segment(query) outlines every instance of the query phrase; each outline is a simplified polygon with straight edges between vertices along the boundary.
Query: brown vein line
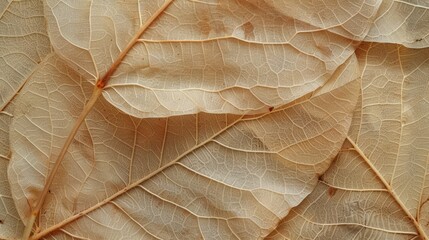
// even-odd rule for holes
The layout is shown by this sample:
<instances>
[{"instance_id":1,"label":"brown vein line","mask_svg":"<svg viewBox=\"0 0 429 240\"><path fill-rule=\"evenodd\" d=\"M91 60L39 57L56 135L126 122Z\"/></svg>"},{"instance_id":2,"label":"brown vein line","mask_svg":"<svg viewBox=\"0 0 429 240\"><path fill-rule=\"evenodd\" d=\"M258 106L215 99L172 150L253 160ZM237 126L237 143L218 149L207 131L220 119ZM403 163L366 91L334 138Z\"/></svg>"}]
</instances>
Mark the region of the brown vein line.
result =
<instances>
[{"instance_id":1,"label":"brown vein line","mask_svg":"<svg viewBox=\"0 0 429 240\"><path fill-rule=\"evenodd\" d=\"M216 217L210 216L206 216L198 215L185 207L187 206L182 206L175 203L159 195L154 193L148 189L140 185L136 187L138 187L142 190L146 192L155 198L157 198L163 201L183 210L193 216L196 217L198 222L202 219L215 219L218 221L224 221L227 225L232 234L238 238L237 239L241 239L236 236L236 235L233 230L230 226L229 224L229 220L238 219L245 219L241 217L233 217L225 218L214 216ZM256 225L255 221L254 221L250 219L250 221ZM168 176L164 174L164 176L168 178ZM201 231L201 235L204 236L204 235ZM173 182L172 179L168 179Z\"/></svg>"},{"instance_id":2,"label":"brown vein line","mask_svg":"<svg viewBox=\"0 0 429 240\"><path fill-rule=\"evenodd\" d=\"M419 221L420 216L421 212L421 209L422 207L429 199L425 200L424 202L423 199L423 191L421 191L419 200L418 204L419 202L419 208L418 206L417 211L416 220ZM425 173L423 179L423 183L427 182L426 181L427 176L428 178L428 164L427 162L429 159L427 156L426 165Z\"/></svg>"},{"instance_id":3,"label":"brown vein line","mask_svg":"<svg viewBox=\"0 0 429 240\"><path fill-rule=\"evenodd\" d=\"M196 115L195 130L195 141L196 143L194 144L198 145L199 141L199 119L200 113L197 113Z\"/></svg>"},{"instance_id":4,"label":"brown vein line","mask_svg":"<svg viewBox=\"0 0 429 240\"><path fill-rule=\"evenodd\" d=\"M284 148L284 149L278 151L260 150L250 150L242 149L231 147L216 140L212 140L212 142L218 144L218 145L230 150L240 152L248 153L265 154L274 154L278 156L286 161L290 162L290 163L302 166L309 166L311 167L315 165L311 163L302 163L294 161L281 155L280 152L288 148L289 146ZM316 163L317 164L321 162Z\"/></svg>"},{"instance_id":5,"label":"brown vein line","mask_svg":"<svg viewBox=\"0 0 429 240\"><path fill-rule=\"evenodd\" d=\"M210 182L212 182L216 184L222 185L233 190L234 191L247 192L251 194L255 201L256 202L257 202L264 208L273 215L274 215L276 219L281 220L280 216L279 216L263 203L256 197L253 191L258 190L267 190L267 192L272 192L273 194L284 195L286 194L284 194L276 192L275 191L270 189L256 188L255 189L245 188L240 189L240 188L230 183L221 182L220 180L213 178L197 171L181 163L178 163L177 166L181 166L182 167L188 171L194 173ZM165 175L170 181L175 182L171 179L166 175ZM292 194L287 194L290 195L294 195Z\"/></svg>"},{"instance_id":6,"label":"brown vein line","mask_svg":"<svg viewBox=\"0 0 429 240\"><path fill-rule=\"evenodd\" d=\"M0 20L4 17L6 10L7 12L9 8L13 1L9 1L5 7L3 12L0 13Z\"/></svg>"},{"instance_id":7,"label":"brown vein line","mask_svg":"<svg viewBox=\"0 0 429 240\"><path fill-rule=\"evenodd\" d=\"M292 211L299 216L299 217L312 224L325 227L336 226L358 226L364 228L370 229L372 230L379 231L387 233L402 234L415 235L415 233L413 232L401 231L397 230L393 230L385 229L377 227L367 225L359 223L352 223L354 222L346 223L335 222L331 223L323 223L317 222L307 218L293 209L290 211Z\"/></svg>"},{"instance_id":8,"label":"brown vein line","mask_svg":"<svg viewBox=\"0 0 429 240\"><path fill-rule=\"evenodd\" d=\"M169 204L172 206L182 210L188 213L196 218L203 219L214 219L223 221L227 221L233 218L226 218L215 216L207 216L199 215L186 208L188 206L183 206L178 204L159 195L140 185L137 187L141 189L141 190L146 192L150 195L159 200ZM172 181L171 179L168 180Z\"/></svg>"},{"instance_id":9,"label":"brown vein line","mask_svg":"<svg viewBox=\"0 0 429 240\"><path fill-rule=\"evenodd\" d=\"M9 117L13 117L14 116L10 113L5 111L0 110L0 115L4 115L3 114Z\"/></svg>"},{"instance_id":10,"label":"brown vein line","mask_svg":"<svg viewBox=\"0 0 429 240\"><path fill-rule=\"evenodd\" d=\"M424 239L429 239L428 237L423 229L414 217L409 211L404 204L396 194L393 190L389 183L385 180L381 174L375 167L362 151L350 137L347 137L347 139L353 146L356 152L358 153L371 169L377 176L386 188L389 193L413 223L419 235Z\"/></svg>"},{"instance_id":11,"label":"brown vein line","mask_svg":"<svg viewBox=\"0 0 429 240\"><path fill-rule=\"evenodd\" d=\"M139 39L136 41L144 44L147 43L165 44L176 43L196 43L211 42L218 41L216 42L227 40L234 40L239 42L243 42L249 44L259 45L266 46L279 46L286 45L290 47L298 52L303 53L308 56L316 59L320 61L324 62L325 60L313 54L305 52L302 52L302 49L299 49L291 43L289 42L264 42L252 41L244 39L239 38L234 36L224 36L220 37L206 39L196 40L189 39L179 40L164 40L158 39L154 40L148 39Z\"/></svg>"},{"instance_id":12,"label":"brown vein line","mask_svg":"<svg viewBox=\"0 0 429 240\"><path fill-rule=\"evenodd\" d=\"M142 225L133 217L124 209L118 204L116 202L112 201L110 204L114 205L117 208L125 215L129 218L130 218L132 222L138 226L144 231L146 232L153 237L157 239L161 239L159 238L153 234Z\"/></svg>"},{"instance_id":13,"label":"brown vein line","mask_svg":"<svg viewBox=\"0 0 429 240\"><path fill-rule=\"evenodd\" d=\"M139 134L138 129L139 128L142 121L143 120L139 119L139 122L136 127L136 125L133 120L134 130L134 135L133 142L132 151L130 159L129 170L128 168L129 173L128 182L127 184L130 184L132 181L132 177L133 173L132 168L134 164L135 153L136 149L137 141L137 135Z\"/></svg>"},{"instance_id":14,"label":"brown vein line","mask_svg":"<svg viewBox=\"0 0 429 240\"><path fill-rule=\"evenodd\" d=\"M170 118L166 118L165 121L164 132L162 144L160 152L159 163L158 168L161 168L162 166L164 155L165 148L167 136L168 134L168 123Z\"/></svg>"},{"instance_id":15,"label":"brown vein line","mask_svg":"<svg viewBox=\"0 0 429 240\"><path fill-rule=\"evenodd\" d=\"M49 189L52 183L58 169L68 149L80 127L87 115L93 108L105 85L125 57L143 33L153 22L174 0L168 0L151 16L130 41L126 47L117 58L103 77L97 81L95 88L90 98L77 119L61 150L47 178L46 179L44 187L30 216L25 229L24 230L22 239L29 239L35 221L43 205ZM30 238L34 240L34 237Z\"/></svg>"},{"instance_id":16,"label":"brown vein line","mask_svg":"<svg viewBox=\"0 0 429 240\"><path fill-rule=\"evenodd\" d=\"M128 52L132 49L139 39L140 37L147 28L153 23L155 19L159 17L165 10L173 1L174 0L168 0L146 21L145 23L134 36L125 48L117 58L102 78L97 81L96 86L99 88L104 88L107 82L126 56L127 56Z\"/></svg>"},{"instance_id":17,"label":"brown vein line","mask_svg":"<svg viewBox=\"0 0 429 240\"><path fill-rule=\"evenodd\" d=\"M262 87L273 90L280 88L287 88L295 86L296 85L282 87L272 86L274 87L263 85L255 85L251 87L235 86L230 86L217 89L213 90L208 90L208 89L192 87L180 89L169 89L155 88L142 85L138 83L129 82L127 83L118 83L110 84L103 89L108 89L116 87L116 88L121 87L126 87L133 86L142 88L154 91L175 92L179 91L183 92L188 91L202 91L212 93L218 93L225 90L239 89L250 90L253 88L258 87Z\"/></svg>"},{"instance_id":18,"label":"brown vein line","mask_svg":"<svg viewBox=\"0 0 429 240\"><path fill-rule=\"evenodd\" d=\"M90 240L89 238L78 236L74 234L70 233L70 232L63 229L60 230L64 233L64 234L69 236L73 238L74 239L86 240Z\"/></svg>"},{"instance_id":19,"label":"brown vein line","mask_svg":"<svg viewBox=\"0 0 429 240\"><path fill-rule=\"evenodd\" d=\"M76 212L76 208L77 200L81 194L84 187L89 178L94 171L95 169L96 161L91 161L91 168L88 174L84 174L86 175L84 179L82 180L78 191L77 191L78 193L75 198L72 210L72 212ZM91 134L92 133L88 130L87 130L90 135L91 146L92 146L94 146L93 137ZM95 159L95 148L93 147L91 153L92 159ZM80 169L84 172L85 172L82 168ZM90 127L86 126L87 129L90 129L88 128ZM87 124L86 122L85 124Z\"/></svg>"},{"instance_id":20,"label":"brown vein line","mask_svg":"<svg viewBox=\"0 0 429 240\"><path fill-rule=\"evenodd\" d=\"M401 0L397 0L397 2L402 4L411 6L417 8L429 9L429 7L423 6L425 5L420 5L409 2L408 2Z\"/></svg>"},{"instance_id":21,"label":"brown vein line","mask_svg":"<svg viewBox=\"0 0 429 240\"><path fill-rule=\"evenodd\" d=\"M295 161L292 160L281 155L281 152L291 148L299 144L310 142L310 141L320 137L323 137L325 140L334 144L333 142L325 137L324 138L325 134L331 131L336 130L336 128L335 127L339 124L335 124L335 126L330 127L332 128L325 129L318 135L307 137L307 139L303 139L290 144L277 150L268 150L270 149L264 150L263 150L241 149L229 146L221 142L216 140L212 140L212 142L216 143L221 146L234 151L241 152L255 153L266 154L275 154L279 156L289 162L297 165L306 166L314 166L314 163L302 163ZM318 164L324 161L322 161L315 163Z\"/></svg>"},{"instance_id":22,"label":"brown vein line","mask_svg":"<svg viewBox=\"0 0 429 240\"><path fill-rule=\"evenodd\" d=\"M319 183L323 184L329 187L345 191L356 192L389 192L385 189L365 189L347 188L341 187L333 185L321 180L319 180Z\"/></svg>"},{"instance_id":23,"label":"brown vein line","mask_svg":"<svg viewBox=\"0 0 429 240\"><path fill-rule=\"evenodd\" d=\"M119 191L107 198L93 206L89 208L84 210L81 212L66 219L61 222L51 226L42 231L38 233L33 235L31 239L39 239L53 231L54 231L79 218L97 209L121 195L127 192L131 189L139 185L147 180L163 171L174 164L181 159L197 149L205 145L209 142L214 138L224 132L237 123L241 121L244 116L243 114L242 116L220 131L207 140L196 146L195 146L182 154L167 164L143 178L125 187Z\"/></svg>"},{"instance_id":24,"label":"brown vein line","mask_svg":"<svg viewBox=\"0 0 429 240\"><path fill-rule=\"evenodd\" d=\"M392 185L393 183L394 177L396 174L398 163L400 157L401 147L402 138L404 129L404 115L403 117L404 111L404 102L403 104L404 96L404 84L406 80L405 78L404 69L402 63L400 49L400 47L396 47L396 51L398 59L398 63L402 74L401 88L400 97L400 124L401 124L399 136L397 152L396 153L396 157L394 166L391 179L389 181Z\"/></svg>"},{"instance_id":25,"label":"brown vein line","mask_svg":"<svg viewBox=\"0 0 429 240\"><path fill-rule=\"evenodd\" d=\"M239 239L241 239L233 229L230 225L229 221L226 222L226 223L228 227L228 228L231 232L236 238L237 239L241 240Z\"/></svg>"},{"instance_id":26,"label":"brown vein line","mask_svg":"<svg viewBox=\"0 0 429 240\"><path fill-rule=\"evenodd\" d=\"M273 239L272 234L281 235L279 236L283 237L283 239L288 240L292 240L283 234L283 233L276 229L275 229L267 235L264 239L269 240L269 239Z\"/></svg>"},{"instance_id":27,"label":"brown vein line","mask_svg":"<svg viewBox=\"0 0 429 240\"><path fill-rule=\"evenodd\" d=\"M144 43L195 43L214 42L218 42L221 40L234 40L251 44L270 45L291 45L291 43L287 41L281 42L283 41L275 42L269 42L253 41L246 39L240 38L232 35L230 36L222 36L210 38L202 39L138 39L137 42Z\"/></svg>"},{"instance_id":28,"label":"brown vein line","mask_svg":"<svg viewBox=\"0 0 429 240\"><path fill-rule=\"evenodd\" d=\"M171 204L173 206L183 210L196 218L198 222L202 219L215 219L218 221L224 221L228 226L231 232L235 235L235 234L229 225L229 220L234 219L243 219L241 218L236 217L230 218L226 218L215 216L205 216L196 214L189 209L188 210L188 205L184 206L180 205L157 194L144 187L145 186L138 185L137 187L141 189L142 191L147 192L147 193L155 198L159 199L164 202ZM164 174L165 177L170 181L174 183L176 183L170 178ZM205 236L204 235L199 225L201 236ZM256 224L252 219L251 221ZM116 203L113 200L112 203Z\"/></svg>"},{"instance_id":29,"label":"brown vein line","mask_svg":"<svg viewBox=\"0 0 429 240\"><path fill-rule=\"evenodd\" d=\"M367 69L369 60L368 59L370 48L372 48L373 44L374 43L370 43L369 47L365 50L365 59L363 63L361 64L363 65L360 76L359 76L361 80L360 86L362 86L359 88L360 94L357 100L356 107L359 103L360 106L359 119L358 121L359 127L357 130L356 141L356 143L359 143L359 136L361 136L362 126L362 124L364 112L363 107L364 109L363 103L364 99L363 98L364 94L363 83L364 74L365 74ZM351 124L353 124L354 116L354 111L352 116L352 120ZM361 47L360 50L362 50L363 51ZM355 50L358 51L358 50L359 49Z\"/></svg>"},{"instance_id":30,"label":"brown vein line","mask_svg":"<svg viewBox=\"0 0 429 240\"><path fill-rule=\"evenodd\" d=\"M41 59L41 61L31 72L26 78L15 91L15 93L9 99L5 101L3 106L0 107L0 112L2 112L6 109L9 104L19 93L29 80L30 79L32 78L35 73L45 65L48 59L49 59L56 54L51 52Z\"/></svg>"}]
</instances>

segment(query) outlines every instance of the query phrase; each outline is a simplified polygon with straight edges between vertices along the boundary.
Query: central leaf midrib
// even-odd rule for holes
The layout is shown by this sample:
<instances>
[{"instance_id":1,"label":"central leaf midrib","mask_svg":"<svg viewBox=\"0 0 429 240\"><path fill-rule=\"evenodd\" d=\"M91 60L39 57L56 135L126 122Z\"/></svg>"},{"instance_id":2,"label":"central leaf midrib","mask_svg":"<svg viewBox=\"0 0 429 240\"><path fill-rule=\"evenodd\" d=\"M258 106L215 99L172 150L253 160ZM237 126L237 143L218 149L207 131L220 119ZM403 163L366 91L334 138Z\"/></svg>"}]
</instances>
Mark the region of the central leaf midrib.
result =
<instances>
[{"instance_id":1,"label":"central leaf midrib","mask_svg":"<svg viewBox=\"0 0 429 240\"><path fill-rule=\"evenodd\" d=\"M197 145L196 145L161 167L155 171L136 181L126 186L112 195L106 198L102 201L89 208L86 209L66 219L61 222L50 227L39 233L33 236L38 239L55 230L58 229L67 224L99 208L132 189L138 186L145 181L149 179L163 171L169 167L175 164L189 154L212 141L213 139L229 129L230 128L240 122L245 115L242 116L219 131L206 140Z\"/></svg>"},{"instance_id":2,"label":"central leaf midrib","mask_svg":"<svg viewBox=\"0 0 429 240\"><path fill-rule=\"evenodd\" d=\"M238 118L226 126L215 133L204 141L200 143L195 145L166 164L162 166L158 169L130 184L126 186L112 195L106 198L102 201L98 203L93 206L88 208L65 219L61 222L54 225L34 235L34 237L39 238L43 237L51 232L56 230L93 211L96 210L132 189L139 186L139 185L168 168L176 164L182 159L196 150L202 147L211 142L218 136L225 132L235 125L240 122L244 122L256 120L277 112L284 111L284 110L309 101L314 98L309 98L307 99L303 99L292 104L286 104L286 106L272 111L267 113L254 116L242 115Z\"/></svg>"},{"instance_id":3,"label":"central leaf midrib","mask_svg":"<svg viewBox=\"0 0 429 240\"><path fill-rule=\"evenodd\" d=\"M60 165L70 145L74 140L74 138L80 127L86 118L87 114L92 110L99 97L101 94L104 87L112 75L116 70L143 33L174 0L168 0L141 26L139 30L129 42L124 50L119 55L108 70L103 77L97 80L96 85L91 96L79 115L65 141L55 162L51 168L48 176L47 176L45 184L38 198L34 207L31 207L31 213L29 217L23 233L22 239L34 238L39 233L37 233L30 237L36 219L44 205L45 200L48 193L49 189L53 182Z\"/></svg>"},{"instance_id":4,"label":"central leaf midrib","mask_svg":"<svg viewBox=\"0 0 429 240\"><path fill-rule=\"evenodd\" d=\"M102 78L98 79L96 85L98 88L102 88L106 85L110 78L122 62L123 60L138 41L140 37L147 28L157 19L174 0L168 0L141 26L139 30L130 41L125 48L119 55L108 70L104 75Z\"/></svg>"},{"instance_id":5,"label":"central leaf midrib","mask_svg":"<svg viewBox=\"0 0 429 240\"><path fill-rule=\"evenodd\" d=\"M400 207L407 216L412 222L416 229L419 235L424 239L429 239L422 227L416 219L407 208L401 200L394 190L379 171L376 168L364 153L354 141L349 137L345 138L351 143L354 148L354 149L361 157L370 168L376 175L385 187L389 194Z\"/></svg>"}]
</instances>

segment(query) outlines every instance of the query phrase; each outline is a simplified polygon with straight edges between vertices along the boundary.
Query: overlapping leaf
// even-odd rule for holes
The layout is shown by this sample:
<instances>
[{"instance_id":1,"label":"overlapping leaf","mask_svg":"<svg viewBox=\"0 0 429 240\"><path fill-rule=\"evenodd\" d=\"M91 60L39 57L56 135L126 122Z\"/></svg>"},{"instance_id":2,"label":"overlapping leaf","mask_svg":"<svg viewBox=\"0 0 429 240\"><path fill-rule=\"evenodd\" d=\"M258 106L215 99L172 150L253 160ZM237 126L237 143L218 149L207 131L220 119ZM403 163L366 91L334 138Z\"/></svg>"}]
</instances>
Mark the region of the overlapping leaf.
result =
<instances>
[{"instance_id":1,"label":"overlapping leaf","mask_svg":"<svg viewBox=\"0 0 429 240\"><path fill-rule=\"evenodd\" d=\"M16 238L20 236L24 226L23 225L17 211L16 212L15 205L11 193L7 176L7 168L9 163L10 157L9 138L9 126L11 118L11 115L5 112L0 112L0 239L11 239Z\"/></svg>"},{"instance_id":2,"label":"overlapping leaf","mask_svg":"<svg viewBox=\"0 0 429 240\"><path fill-rule=\"evenodd\" d=\"M39 1L4 1L4 5L0 5L0 67L1 71L0 82L0 110L3 110L8 103L15 95L46 55L51 51L49 39L47 35L42 3Z\"/></svg>"},{"instance_id":3,"label":"overlapping leaf","mask_svg":"<svg viewBox=\"0 0 429 240\"><path fill-rule=\"evenodd\" d=\"M43 5L41 1L2 1L0 4L0 239L10 239L19 237L23 229L23 225L19 217L14 205L10 190L6 172L11 153L9 147L9 126L12 116L11 114L13 107L12 101L26 81L37 68L39 63L43 61L45 57L51 50L46 30L45 21L43 11Z\"/></svg>"},{"instance_id":4,"label":"overlapping leaf","mask_svg":"<svg viewBox=\"0 0 429 240\"><path fill-rule=\"evenodd\" d=\"M368 34L365 38L366 41L373 42L395 43L404 45L409 48L425 48L429 47L429 2L424 0L423 1L415 0L397 1L399 0L382 0L379 8L377 16Z\"/></svg>"},{"instance_id":5,"label":"overlapping leaf","mask_svg":"<svg viewBox=\"0 0 429 240\"><path fill-rule=\"evenodd\" d=\"M319 174L323 173L340 147L348 129L358 92L358 81L350 82L318 96L266 114L252 116L199 114L166 118L138 119L120 112L102 100L86 118L85 123L73 142L51 189L38 225L42 231L35 237L49 235L53 237L70 236L95 239L128 237L163 238L191 238L212 237L214 233L224 238L256 238L266 236L288 212L290 208L298 205L312 190ZM9 171L9 175L20 214L25 219L43 187L46 175L62 144L92 87L57 58L53 57L42 68L25 88L17 103L13 125L12 145L15 156ZM27 107L34 104L38 105L36 110Z\"/></svg>"},{"instance_id":6,"label":"overlapping leaf","mask_svg":"<svg viewBox=\"0 0 429 240\"><path fill-rule=\"evenodd\" d=\"M408 49L402 46L393 44L363 44L357 53L364 70L362 74L362 94L359 108L355 111L353 124L342 152L330 170L324 174L316 189L303 204L282 222L276 232L272 234L272 239L322 239L329 238L336 239L345 236L350 239L426 239L429 233L428 224L428 186L429 182L428 166L429 152L428 148L429 138L429 106L428 102L429 88L427 77L429 73L429 49L417 50Z\"/></svg>"},{"instance_id":7,"label":"overlapping leaf","mask_svg":"<svg viewBox=\"0 0 429 240\"><path fill-rule=\"evenodd\" d=\"M55 178L37 221L33 238L64 239L153 239L197 239L201 238L234 239L282 238L291 239L338 239L342 238L387 239L427 238L428 166L427 95L428 55L428 37L428 4L423 1L321 1L183 1L97 1L85 2L46 0L43 13L40 1L1 2L0 53L0 110L10 107L7 112L0 112L0 171L4 171L11 155L8 174L19 215L26 221L37 202L48 175L71 129L92 91L95 81L103 78L103 97L93 107L71 144ZM0 221L0 237L14 238L23 228L12 203L8 185L2 176L0 194ZM362 92L347 139L333 167L318 180L327 169L346 136L360 88ZM377 44L364 43L355 51L362 40L383 43ZM21 96L11 102L25 83ZM13 149L9 151L8 128ZM56 53L50 54L50 40ZM45 19L48 27L49 40L45 28Z\"/></svg>"},{"instance_id":8,"label":"overlapping leaf","mask_svg":"<svg viewBox=\"0 0 429 240\"><path fill-rule=\"evenodd\" d=\"M273 4L256 1L240 1L198 2L181 0L172 2L158 17L142 35L107 84L103 96L116 107L129 114L139 117L163 117L201 112L241 114L266 112L270 107L277 107L303 96L323 86L339 66L352 55L358 41L363 39L372 24L370 19L376 15L377 5L371 5L365 1L344 4L347 11L333 12L331 8L335 1L326 3L319 1L320 16L312 16L314 5L302 10L298 16L283 6L294 7L298 2L291 5L290 1L277 1ZM85 3L48 1L46 8L49 29L54 48L65 61L92 82L108 72L117 57L123 52L128 42L143 24L155 15L164 1L130 1L106 5L97 2Z\"/></svg>"}]
</instances>

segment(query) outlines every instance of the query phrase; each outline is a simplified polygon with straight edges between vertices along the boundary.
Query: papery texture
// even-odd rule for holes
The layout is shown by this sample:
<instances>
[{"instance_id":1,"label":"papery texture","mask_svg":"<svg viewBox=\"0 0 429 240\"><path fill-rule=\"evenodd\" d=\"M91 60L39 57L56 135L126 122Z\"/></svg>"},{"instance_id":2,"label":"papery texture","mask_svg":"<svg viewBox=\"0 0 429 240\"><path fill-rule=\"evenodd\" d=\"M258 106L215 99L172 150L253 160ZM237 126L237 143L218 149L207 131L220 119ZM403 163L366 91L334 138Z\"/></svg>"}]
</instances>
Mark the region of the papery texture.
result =
<instances>
[{"instance_id":1,"label":"papery texture","mask_svg":"<svg viewBox=\"0 0 429 240\"><path fill-rule=\"evenodd\" d=\"M140 27L155 13L165 1L130 1L106 5L98 1L90 3L49 1L46 6L47 20L54 48L69 66L84 75L87 80L93 83L113 68L114 72L103 92L103 96L118 109L136 117L164 117L202 112L212 113L249 114L268 112L269 108L284 105L320 88L330 79L335 70L353 54L356 47L369 30L379 5L363 1L344 3L344 7L331 8L336 1L311 3L283 1L268 2L258 1L174 1L151 23L149 28L143 33L120 65L112 65L117 58L124 53L127 44ZM322 13L317 17L314 12L315 5ZM297 16L290 8L302 10Z\"/></svg>"},{"instance_id":2,"label":"papery texture","mask_svg":"<svg viewBox=\"0 0 429 240\"><path fill-rule=\"evenodd\" d=\"M425 239L429 233L428 224L428 191L429 127L429 106L428 102L429 88L427 77L429 73L429 49L416 50L393 44L366 43L361 45L356 54L362 67L362 93L347 140L334 165L322 176L316 189L303 204L293 211L272 234L270 239L335 239L345 237L351 239Z\"/></svg>"},{"instance_id":3,"label":"papery texture","mask_svg":"<svg viewBox=\"0 0 429 240\"><path fill-rule=\"evenodd\" d=\"M38 224L41 230L36 237L48 234L56 238L71 236L91 239L128 237L161 238L209 238L216 236L223 238L258 238L266 236L291 209L296 206L310 193L317 182L318 176L326 170L345 138L359 93L359 80L350 81L318 96L300 101L262 115L212 115L204 113L166 118L139 119L120 112L104 100L97 103L86 119L70 148L50 190ZM59 58L53 56L29 82L18 99L11 133L12 147L14 154L9 176L20 214L25 220L38 197L46 176L73 122L79 113L92 87ZM26 106L36 103L39 109L30 111Z\"/></svg>"}]
</instances>

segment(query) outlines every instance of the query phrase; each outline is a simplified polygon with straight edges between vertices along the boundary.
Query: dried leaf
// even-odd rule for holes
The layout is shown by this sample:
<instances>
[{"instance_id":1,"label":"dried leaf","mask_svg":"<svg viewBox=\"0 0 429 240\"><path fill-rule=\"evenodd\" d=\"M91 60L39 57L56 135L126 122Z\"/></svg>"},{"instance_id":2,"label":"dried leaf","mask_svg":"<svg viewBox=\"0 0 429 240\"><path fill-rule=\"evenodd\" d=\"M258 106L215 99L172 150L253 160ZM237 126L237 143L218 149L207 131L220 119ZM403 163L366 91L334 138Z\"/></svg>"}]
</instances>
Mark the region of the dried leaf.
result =
<instances>
[{"instance_id":1,"label":"dried leaf","mask_svg":"<svg viewBox=\"0 0 429 240\"><path fill-rule=\"evenodd\" d=\"M0 2L0 172L8 168L8 180L0 173L0 238L16 238L24 228L24 239L32 233L31 239L199 239L203 238L232 239L427 239L428 211L428 125L429 27L428 3L417 0L298 1L178 0L124 1L47 1ZM17 215L27 224L25 229ZM327 170L336 155L335 163Z\"/></svg>"},{"instance_id":2,"label":"dried leaf","mask_svg":"<svg viewBox=\"0 0 429 240\"><path fill-rule=\"evenodd\" d=\"M14 239L19 237L24 228L24 226L21 220L15 207L15 204L12 197L6 173L10 158L9 138L9 126L11 119L11 115L5 112L0 112L0 239Z\"/></svg>"},{"instance_id":3,"label":"dried leaf","mask_svg":"<svg viewBox=\"0 0 429 240\"><path fill-rule=\"evenodd\" d=\"M11 113L14 107L12 101L27 80L37 68L39 63L49 54L51 50L48 36L46 31L45 20L43 16L43 5L41 1L2 1L0 4L0 76L0 239L17 239L21 236L24 226L19 217L11 194L9 184L6 173L10 158L9 137L9 125L12 117Z\"/></svg>"},{"instance_id":4,"label":"dried leaf","mask_svg":"<svg viewBox=\"0 0 429 240\"><path fill-rule=\"evenodd\" d=\"M298 205L312 190L316 183L318 176L324 172L339 149L348 130L358 93L359 81L349 83L313 98L301 101L263 115L212 115L204 113L166 118L139 119L120 112L105 101L98 102L86 120L71 146L50 190L38 225L41 230L35 237L77 237L95 239L128 237L161 238L197 238L210 237L215 234L222 238L258 238L268 235L279 220L286 216L291 208ZM14 155L9 174L16 202L22 218L26 219L38 198L47 174L63 143L92 88L89 84L58 58L53 57L35 74L18 99L11 136ZM28 107L35 104L39 107L35 110Z\"/></svg>"},{"instance_id":5,"label":"dried leaf","mask_svg":"<svg viewBox=\"0 0 429 240\"><path fill-rule=\"evenodd\" d=\"M43 16L43 6L41 2L36 0L30 1L17 1L3 2L4 4L0 6L0 67L1 71L0 80L0 111L3 111L5 107L12 99L23 85L28 78L47 54L51 51L49 39L47 35L44 17Z\"/></svg>"},{"instance_id":6,"label":"dried leaf","mask_svg":"<svg viewBox=\"0 0 429 240\"><path fill-rule=\"evenodd\" d=\"M378 13L373 25L364 40L371 42L375 42L394 43L401 44L409 48L425 48L429 47L429 1L413 0L400 1L392 0L383 0L379 8Z\"/></svg>"},{"instance_id":7,"label":"dried leaf","mask_svg":"<svg viewBox=\"0 0 429 240\"><path fill-rule=\"evenodd\" d=\"M139 38L128 55L109 80L102 95L120 110L137 117L164 117L202 112L240 114L267 112L270 107L279 107L316 90L325 84L339 66L353 54L358 40L362 40L372 23L369 19L376 14L377 6L366 5L365 1L346 4L349 10L333 14L331 6L336 0L322 7L323 14L316 20L315 16L307 18L294 18L293 11L282 8L289 3L281 1L271 4L258 1L222 1L216 2L173 1ZM71 3L48 1L46 10L51 39L56 52L64 58L69 65L92 82L106 74L116 58L122 54L129 41L145 21L155 14L162 2L153 1L104 4ZM306 9L304 13L313 14L313 9Z\"/></svg>"},{"instance_id":8,"label":"dried leaf","mask_svg":"<svg viewBox=\"0 0 429 240\"><path fill-rule=\"evenodd\" d=\"M357 53L359 61L363 67L362 80L362 96L354 115L354 120L347 140L335 163L322 177L314 192L282 222L269 239L336 239L340 238L357 239L426 239L429 234L428 202L429 198L428 164L429 124L429 86L425 76L429 76L429 49L415 50L392 44L362 44Z\"/></svg>"}]
</instances>

